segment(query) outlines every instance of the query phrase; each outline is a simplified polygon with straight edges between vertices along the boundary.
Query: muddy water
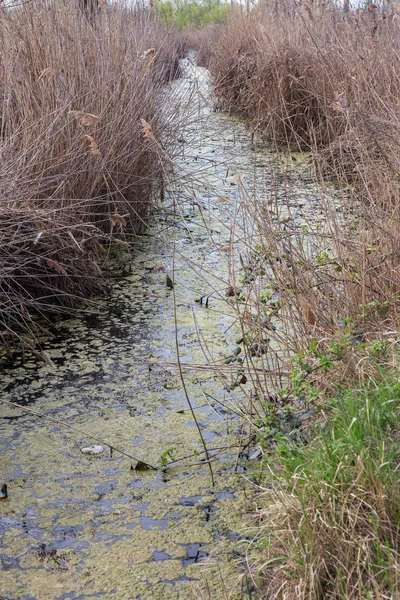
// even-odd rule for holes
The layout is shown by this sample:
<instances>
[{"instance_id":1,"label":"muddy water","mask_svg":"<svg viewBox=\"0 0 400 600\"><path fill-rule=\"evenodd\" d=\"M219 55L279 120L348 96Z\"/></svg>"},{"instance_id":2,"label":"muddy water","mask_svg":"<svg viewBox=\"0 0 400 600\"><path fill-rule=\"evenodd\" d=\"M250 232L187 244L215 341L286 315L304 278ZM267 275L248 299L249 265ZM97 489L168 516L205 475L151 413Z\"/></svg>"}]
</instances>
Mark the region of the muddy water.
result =
<instances>
[{"instance_id":1,"label":"muddy water","mask_svg":"<svg viewBox=\"0 0 400 600\"><path fill-rule=\"evenodd\" d=\"M241 121L213 112L207 72L185 60L184 77L170 87L168 103L185 116L175 168L182 178L167 187L165 204L149 230L137 242L135 258L125 258L132 274L119 281L97 309L56 325L56 338L41 343L56 367L37 362L31 355L21 356L11 369L3 365L0 384L2 397L58 418L156 467L172 459L182 459L166 469L144 471L135 469L136 461L104 447L99 455L82 454L82 448L97 444L89 436L11 408L0 406L1 482L8 483L9 498L0 502L0 599L50 600L98 598L133 599L166 599L242 597L239 583L241 566L236 539L240 537L251 491L242 474L245 464L234 470L236 451L232 447L240 424L236 415L243 396L242 385L229 392L237 370L223 364L239 333L224 292L235 276L235 264L223 249L235 237L239 251L244 226L237 207L239 195L237 173L245 173L251 190L261 197L270 193L273 153L267 149L254 151L250 134ZM319 210L313 183L306 166L287 174L298 182L291 208L298 218ZM211 456L216 485L212 487L199 436L188 405L189 396ZM166 288L164 268L175 279L174 291ZM184 373L187 396L176 365L178 353ZM274 183L276 191L287 199L282 180ZM202 297L209 297L208 304L197 302Z\"/></svg>"}]
</instances>

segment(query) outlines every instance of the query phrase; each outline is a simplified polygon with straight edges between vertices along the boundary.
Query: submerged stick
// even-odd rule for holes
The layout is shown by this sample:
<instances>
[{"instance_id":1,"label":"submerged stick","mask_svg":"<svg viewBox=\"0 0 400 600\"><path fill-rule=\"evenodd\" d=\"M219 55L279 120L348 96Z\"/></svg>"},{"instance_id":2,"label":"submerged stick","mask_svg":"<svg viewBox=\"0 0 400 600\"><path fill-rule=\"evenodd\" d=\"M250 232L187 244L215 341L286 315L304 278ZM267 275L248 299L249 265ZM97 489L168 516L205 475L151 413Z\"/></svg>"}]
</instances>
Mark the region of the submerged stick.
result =
<instances>
[{"instance_id":1,"label":"submerged stick","mask_svg":"<svg viewBox=\"0 0 400 600\"><path fill-rule=\"evenodd\" d=\"M0 402L19 409L23 411L45 419L53 422L60 425L68 428L74 431L86 436L110 448L110 450L118 452L123 455L138 462L138 464L144 465L148 468L152 470L157 470L158 468L118 448L113 445L106 442L90 434L85 431L73 426L66 422L55 418L45 414L39 411L20 405L16 403L0 399Z\"/></svg>"},{"instance_id":2,"label":"submerged stick","mask_svg":"<svg viewBox=\"0 0 400 600\"><path fill-rule=\"evenodd\" d=\"M176 300L176 295L175 288L172 288L173 293L174 309L175 340L177 356L177 364L184 394L195 424L206 456L206 462L209 468L211 478L212 486L215 487L215 480L210 458L211 458L202 432L192 403L189 396L184 376L180 357L178 333L178 324ZM172 258L172 263L173 274L175 271L175 244L174 242Z\"/></svg>"}]
</instances>

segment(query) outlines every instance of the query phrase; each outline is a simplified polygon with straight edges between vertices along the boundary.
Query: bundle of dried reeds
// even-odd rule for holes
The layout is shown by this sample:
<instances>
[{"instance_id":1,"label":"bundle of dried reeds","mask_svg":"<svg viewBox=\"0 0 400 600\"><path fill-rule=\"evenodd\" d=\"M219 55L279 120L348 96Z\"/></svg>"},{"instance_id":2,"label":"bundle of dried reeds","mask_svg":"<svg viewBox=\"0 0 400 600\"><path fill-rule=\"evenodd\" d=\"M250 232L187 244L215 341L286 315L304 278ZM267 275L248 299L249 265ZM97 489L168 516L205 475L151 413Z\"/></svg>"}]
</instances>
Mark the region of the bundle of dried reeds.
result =
<instances>
[{"instance_id":1,"label":"bundle of dried reeds","mask_svg":"<svg viewBox=\"0 0 400 600\"><path fill-rule=\"evenodd\" d=\"M154 21L146 10L115 5L103 8L98 14L88 15L78 2L58 3L36 0L12 9L1 8L2 29L0 40L1 67L0 88L1 101L0 230L0 324L9 332L33 310L40 311L73 303L101 290L101 269L97 262L103 242L108 243L126 232L136 232L145 224L157 189L160 185L168 162L167 153L160 142L163 129L169 125L160 116L161 102L156 98L163 84L178 74L178 59L182 49L174 33L166 30ZM146 136L144 122L152 134Z\"/></svg>"}]
</instances>

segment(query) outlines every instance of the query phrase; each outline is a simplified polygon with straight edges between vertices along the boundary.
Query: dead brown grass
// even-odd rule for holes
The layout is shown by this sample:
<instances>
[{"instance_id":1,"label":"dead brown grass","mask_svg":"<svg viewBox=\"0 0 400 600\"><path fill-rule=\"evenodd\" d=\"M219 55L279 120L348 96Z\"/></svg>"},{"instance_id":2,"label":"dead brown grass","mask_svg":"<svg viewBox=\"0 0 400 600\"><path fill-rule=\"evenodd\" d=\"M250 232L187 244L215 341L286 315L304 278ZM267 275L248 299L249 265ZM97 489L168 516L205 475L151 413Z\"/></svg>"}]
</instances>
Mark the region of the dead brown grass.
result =
<instances>
[{"instance_id":1,"label":"dead brown grass","mask_svg":"<svg viewBox=\"0 0 400 600\"><path fill-rule=\"evenodd\" d=\"M399 19L396 13L379 15L376 11L361 11L346 15L339 11L326 12L322 15L314 15L304 10L277 18L266 9L259 8L245 18L237 14L221 32L214 42L211 64L218 104L230 111L242 113L248 117L257 131L281 145L310 149L315 153L322 173L342 177L348 181L358 179L373 187L377 174L371 174L371 161L380 169L386 180L392 180L397 171L399 157L398 138L399 111L397 98L400 84L400 75L397 67L399 52Z\"/></svg>"},{"instance_id":2,"label":"dead brown grass","mask_svg":"<svg viewBox=\"0 0 400 600\"><path fill-rule=\"evenodd\" d=\"M395 99L398 82L398 75L394 59L398 54L397 20L390 16L376 18L368 11L347 16L340 12L334 11L310 18L307 12L298 12L277 17L264 8L258 8L248 17L238 14L221 31L214 45L212 67L218 99L233 111L244 111L263 132L277 140L307 146L325 146L347 130L352 123L346 117L358 118L362 109L365 118L369 115L377 116L378 95L382 105Z\"/></svg>"},{"instance_id":3,"label":"dead brown grass","mask_svg":"<svg viewBox=\"0 0 400 600\"><path fill-rule=\"evenodd\" d=\"M181 49L175 35L153 21L145 10L116 6L104 7L98 15L88 15L77 2L59 3L36 0L13 9L1 8L0 65L1 128L0 135L0 321L4 330L1 336L9 338L16 325L28 323L32 310L49 310L54 306L70 305L102 288L102 248L127 232L137 232L146 222L152 202L168 165L168 157L160 141L167 123L160 118L160 87L178 74ZM147 123L153 135L144 135L143 122Z\"/></svg>"},{"instance_id":4,"label":"dead brown grass","mask_svg":"<svg viewBox=\"0 0 400 600\"><path fill-rule=\"evenodd\" d=\"M266 8L257 8L248 16L235 14L213 42L211 64L217 103L228 110L246 115L256 131L286 149L300 148L310 150L314 158L316 180L330 177L352 187L344 190L342 204L353 211L353 219L341 220L335 215L336 209L328 206L323 220L329 222L329 238L318 237L315 232L299 232L295 224L279 224L258 206L252 212L256 219L264 254L274 258L270 261L271 277L290 308L291 327L298 332L300 346L308 336L316 336L321 340L343 328L343 322L375 334L397 329L400 281L398 244L400 196L399 183L400 143L400 72L398 68L399 44L399 19L394 8L390 14L379 13L377 9L346 14L336 10L320 14L302 9L291 14L273 15ZM329 256L315 265L315 257L326 250ZM309 252L311 238L314 245L313 253Z\"/></svg>"},{"instance_id":5,"label":"dead brown grass","mask_svg":"<svg viewBox=\"0 0 400 600\"><path fill-rule=\"evenodd\" d=\"M266 416L255 420L255 427L270 431L271 415L323 406L322 400L335 395L337 384L356 385L398 369L398 341L400 294L400 192L399 185L400 141L399 5L392 4L386 13L373 6L368 10L345 13L336 9L321 11L303 3L303 7L275 14L267 6L255 8L249 16L236 14L210 43L210 67L213 74L217 106L247 117L256 134L271 141L287 155L297 149L311 152L321 209L320 217L301 223L291 213L297 189L291 189L285 165L276 177L287 184L287 203L272 188L270 201L262 202L241 188L248 225L246 268L255 277L245 299L254 316L250 324L243 311L238 316L248 337L271 338L269 352L263 359L264 375L250 376L255 395L266 408ZM330 453L324 453L326 438L297 464L304 447L281 436L280 443L292 462L292 471L279 456L268 463L274 472L266 478L279 508L261 513L263 530L256 535L260 547L267 549L257 558L259 598L310 599L396 598L398 594L398 480L383 474L384 459L367 465L363 460L377 439L380 450L394 456L393 469L398 470L397 425L392 423L390 432L379 418L373 431L363 432L356 444L351 431L360 424L363 408L351 401L353 409L338 441L335 431L329 442ZM394 391L383 389L375 403L384 406L393 401ZM344 448L348 449L333 471L325 468ZM271 380L270 372L276 363L282 369L282 379ZM326 187L327 178L335 180L336 192ZM366 406L375 405L370 390L366 394ZM270 439L260 443L269 452ZM286 472L283 485L279 476ZM262 270L264 279L255 276Z\"/></svg>"}]
</instances>

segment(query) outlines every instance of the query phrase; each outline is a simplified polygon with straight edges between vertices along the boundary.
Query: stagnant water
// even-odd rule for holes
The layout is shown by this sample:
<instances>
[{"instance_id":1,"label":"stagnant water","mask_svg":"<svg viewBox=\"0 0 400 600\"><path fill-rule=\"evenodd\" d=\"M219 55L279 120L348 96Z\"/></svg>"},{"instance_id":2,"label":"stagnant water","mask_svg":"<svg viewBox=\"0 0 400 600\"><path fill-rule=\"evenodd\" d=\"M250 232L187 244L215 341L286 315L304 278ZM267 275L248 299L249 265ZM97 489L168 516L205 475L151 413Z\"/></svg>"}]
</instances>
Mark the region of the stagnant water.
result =
<instances>
[{"instance_id":1,"label":"stagnant water","mask_svg":"<svg viewBox=\"0 0 400 600\"><path fill-rule=\"evenodd\" d=\"M240 243L243 224L238 213L238 183L234 173L245 173L251 192L261 197L270 192L273 152L267 149L254 151L250 134L242 121L212 111L207 72L188 61L184 61L184 76L169 88L169 104L180 104L181 115L191 109L182 130L176 167L182 179L166 190L165 208L155 219L151 228L138 240L135 257L127 259L132 274L119 281L96 311L58 323L56 338L41 343L56 367L39 362L30 356L21 356L11 369L3 366L0 383L2 397L50 415L156 466L166 460L184 458L169 468L152 471L135 470L136 461L106 448L99 455L83 454L81 449L98 443L81 433L6 406L0 406L1 471L0 483L8 483L9 498L0 502L0 599L50 600L98 598L137 599L240 598L241 557L237 539L243 536L243 516L250 508L251 487L243 476L245 461L235 470L236 449L228 447L235 442L240 422L230 406L243 402L241 385L229 392L235 373L223 364L240 332L225 297L225 288L232 283L233 264L223 249L235 234ZM297 185L290 209L299 220L320 211L315 188L306 166L288 172ZM203 435L212 456L215 486L211 486L210 475L177 367L177 344L188 395L194 406ZM164 268L175 280L174 292L166 287ZM274 181L275 191L287 200L282 180ZM195 300L211 294L207 307ZM213 364L222 365L220 370L206 368Z\"/></svg>"}]
</instances>

